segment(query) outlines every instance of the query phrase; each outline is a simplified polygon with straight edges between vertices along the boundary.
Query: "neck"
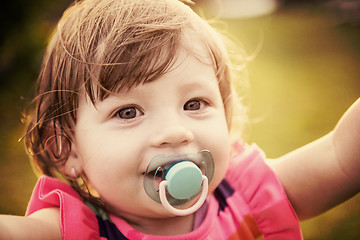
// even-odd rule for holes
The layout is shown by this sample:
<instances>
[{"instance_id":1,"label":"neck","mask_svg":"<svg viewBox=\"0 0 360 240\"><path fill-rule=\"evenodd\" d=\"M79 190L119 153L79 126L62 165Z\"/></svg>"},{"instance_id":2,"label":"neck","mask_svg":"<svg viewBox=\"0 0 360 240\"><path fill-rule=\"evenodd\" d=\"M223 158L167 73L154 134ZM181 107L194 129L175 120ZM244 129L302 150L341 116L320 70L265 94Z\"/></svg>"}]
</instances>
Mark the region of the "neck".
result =
<instances>
[{"instance_id":1,"label":"neck","mask_svg":"<svg viewBox=\"0 0 360 240\"><path fill-rule=\"evenodd\" d=\"M166 236L172 236L185 234L190 232L193 230L194 220L194 214L180 217L160 218L156 219L152 218L151 219L147 218L141 218L131 221L127 218L127 222L135 229L143 233L151 235Z\"/></svg>"}]
</instances>

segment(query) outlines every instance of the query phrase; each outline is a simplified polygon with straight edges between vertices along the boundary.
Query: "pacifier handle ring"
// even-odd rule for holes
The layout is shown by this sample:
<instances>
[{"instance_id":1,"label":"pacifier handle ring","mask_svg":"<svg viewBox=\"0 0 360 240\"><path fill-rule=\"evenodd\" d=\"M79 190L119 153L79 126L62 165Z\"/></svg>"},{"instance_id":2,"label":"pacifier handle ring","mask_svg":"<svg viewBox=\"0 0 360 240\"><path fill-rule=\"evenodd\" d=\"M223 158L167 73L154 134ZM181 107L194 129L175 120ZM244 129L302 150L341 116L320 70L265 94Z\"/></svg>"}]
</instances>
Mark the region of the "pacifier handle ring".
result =
<instances>
[{"instance_id":1,"label":"pacifier handle ring","mask_svg":"<svg viewBox=\"0 0 360 240\"><path fill-rule=\"evenodd\" d=\"M194 205L187 209L178 209L171 206L167 199L166 194L166 188L168 184L167 180L162 181L159 185L159 192L160 200L165 209L169 212L175 215L180 216L184 216L189 215L193 213L199 209L205 201L207 196L208 190L208 179L207 177L203 175L202 178L202 192L199 199L198 200Z\"/></svg>"}]
</instances>

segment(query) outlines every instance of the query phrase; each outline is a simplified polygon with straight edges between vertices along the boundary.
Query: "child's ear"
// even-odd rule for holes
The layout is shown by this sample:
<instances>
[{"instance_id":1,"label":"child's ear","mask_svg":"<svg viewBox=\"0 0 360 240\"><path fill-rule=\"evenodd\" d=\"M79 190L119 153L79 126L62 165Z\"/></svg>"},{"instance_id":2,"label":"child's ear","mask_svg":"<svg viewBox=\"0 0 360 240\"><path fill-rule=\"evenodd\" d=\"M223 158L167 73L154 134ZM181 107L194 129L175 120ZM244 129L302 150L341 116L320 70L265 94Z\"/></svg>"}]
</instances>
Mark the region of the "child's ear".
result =
<instances>
[{"instance_id":1,"label":"child's ear","mask_svg":"<svg viewBox=\"0 0 360 240\"><path fill-rule=\"evenodd\" d=\"M78 155L76 146L74 143L71 145L71 149L68 157L65 164L64 168L64 172L69 176L75 178L79 177L83 172L82 163L80 156Z\"/></svg>"}]
</instances>

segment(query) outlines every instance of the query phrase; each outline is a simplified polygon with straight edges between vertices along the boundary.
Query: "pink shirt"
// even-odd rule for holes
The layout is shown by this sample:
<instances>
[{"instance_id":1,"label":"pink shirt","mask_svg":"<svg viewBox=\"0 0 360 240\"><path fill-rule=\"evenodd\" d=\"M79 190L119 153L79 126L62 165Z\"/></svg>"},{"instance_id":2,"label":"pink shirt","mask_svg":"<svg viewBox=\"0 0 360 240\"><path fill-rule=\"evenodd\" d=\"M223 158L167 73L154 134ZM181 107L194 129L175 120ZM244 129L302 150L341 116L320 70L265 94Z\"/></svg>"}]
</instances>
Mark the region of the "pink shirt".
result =
<instances>
[{"instance_id":1,"label":"pink shirt","mask_svg":"<svg viewBox=\"0 0 360 240\"><path fill-rule=\"evenodd\" d=\"M168 237L153 236L142 233L134 229L125 221L115 216L110 214L108 219L101 217L100 214L96 214L87 206L76 192L68 185L56 179L44 176L40 178L35 188L27 210L27 216L40 209L51 207L60 207L60 220L63 239L160 239L174 240L179 239L187 240L212 239L240 239L244 240L253 239L302 239L298 218L294 212L279 181L273 172L264 162L265 156L256 146L247 146L235 156L225 178L214 192L208 198L205 206L199 210L195 218L196 228L188 234Z\"/></svg>"}]
</instances>

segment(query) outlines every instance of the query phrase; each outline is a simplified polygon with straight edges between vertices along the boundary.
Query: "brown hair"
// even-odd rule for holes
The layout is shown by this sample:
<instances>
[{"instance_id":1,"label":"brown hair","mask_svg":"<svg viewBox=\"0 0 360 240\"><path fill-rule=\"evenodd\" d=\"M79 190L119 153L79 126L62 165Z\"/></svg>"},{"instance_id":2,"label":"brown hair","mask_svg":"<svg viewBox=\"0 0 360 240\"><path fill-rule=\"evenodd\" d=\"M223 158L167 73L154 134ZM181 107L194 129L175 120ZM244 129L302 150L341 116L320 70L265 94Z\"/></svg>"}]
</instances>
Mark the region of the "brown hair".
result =
<instances>
[{"instance_id":1,"label":"brown hair","mask_svg":"<svg viewBox=\"0 0 360 240\"><path fill-rule=\"evenodd\" d=\"M43 59L42 69L37 82L37 96L34 100L35 110L33 114L25 136L27 148L35 164L43 174L54 177L62 177L68 180L74 189L78 191L82 197L89 200L93 199L86 188L86 184L82 184L67 175L61 170L70 152L76 118L80 92L85 91L92 102L105 99L111 92L126 91L137 85L156 80L168 70L181 44L181 38L185 31L190 30L203 41L213 59L214 66L219 81L219 85L225 108L229 129L231 124L232 92L230 77L231 72L229 60L219 34L187 6L176 0L86 0L76 2L65 11L56 28L49 43Z\"/></svg>"}]
</instances>

